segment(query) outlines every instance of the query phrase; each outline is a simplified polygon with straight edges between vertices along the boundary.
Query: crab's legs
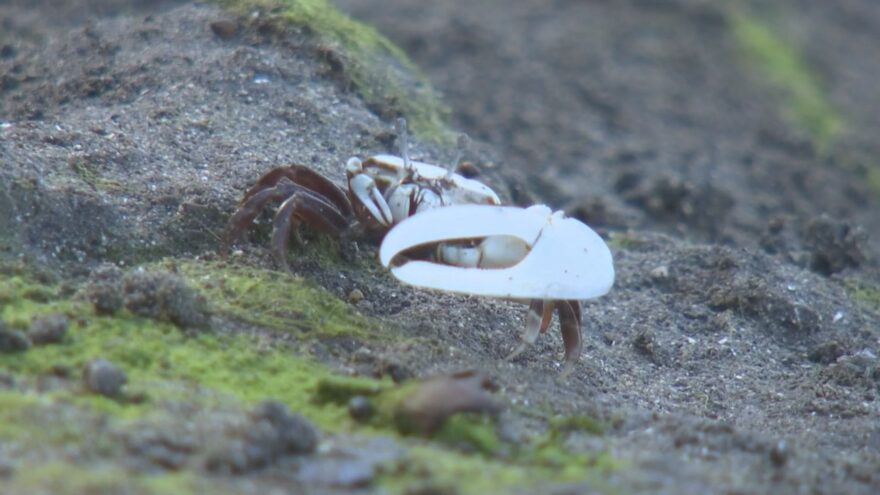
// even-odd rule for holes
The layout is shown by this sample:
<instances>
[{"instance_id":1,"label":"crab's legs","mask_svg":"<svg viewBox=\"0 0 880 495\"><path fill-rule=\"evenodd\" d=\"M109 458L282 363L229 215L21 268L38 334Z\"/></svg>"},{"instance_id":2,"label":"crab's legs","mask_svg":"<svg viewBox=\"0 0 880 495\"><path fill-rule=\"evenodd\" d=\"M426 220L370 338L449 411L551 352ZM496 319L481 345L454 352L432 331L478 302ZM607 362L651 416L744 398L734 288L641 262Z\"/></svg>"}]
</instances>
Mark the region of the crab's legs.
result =
<instances>
[{"instance_id":1,"label":"crab's legs","mask_svg":"<svg viewBox=\"0 0 880 495\"><path fill-rule=\"evenodd\" d=\"M261 176L254 185L245 194L240 202L240 206L244 206L252 196L265 189L274 187L285 178L297 185L323 196L332 203L344 214L350 216L352 212L350 202L344 190L327 178L305 166L294 164L288 166L275 168Z\"/></svg>"},{"instance_id":2,"label":"crab's legs","mask_svg":"<svg viewBox=\"0 0 880 495\"><path fill-rule=\"evenodd\" d=\"M349 220L333 205L311 191L300 189L295 191L281 204L274 218L271 245L271 251L280 269L289 269L286 255L291 229L296 227L300 223L305 223L318 230L339 237L349 228Z\"/></svg>"},{"instance_id":3,"label":"crab's legs","mask_svg":"<svg viewBox=\"0 0 880 495\"><path fill-rule=\"evenodd\" d=\"M349 228L353 210L350 202L343 190L327 179L306 167L298 165L275 168L266 173L245 194L238 209L228 222L225 247L229 247L254 220L269 202L282 202L273 220L273 230L271 248L273 256L280 267L287 269L286 249L292 228L302 222L322 231L338 237Z\"/></svg>"},{"instance_id":4,"label":"crab's legs","mask_svg":"<svg viewBox=\"0 0 880 495\"><path fill-rule=\"evenodd\" d=\"M526 319L526 325L521 337L522 341L518 347L506 358L509 360L515 358L534 344L539 335L546 332L551 322L554 309L556 310L560 323L560 329L565 350L564 357L565 362L561 376L567 376L573 369L580 356L582 347L581 332L582 315L579 300L550 300L536 299L531 301Z\"/></svg>"}]
</instances>

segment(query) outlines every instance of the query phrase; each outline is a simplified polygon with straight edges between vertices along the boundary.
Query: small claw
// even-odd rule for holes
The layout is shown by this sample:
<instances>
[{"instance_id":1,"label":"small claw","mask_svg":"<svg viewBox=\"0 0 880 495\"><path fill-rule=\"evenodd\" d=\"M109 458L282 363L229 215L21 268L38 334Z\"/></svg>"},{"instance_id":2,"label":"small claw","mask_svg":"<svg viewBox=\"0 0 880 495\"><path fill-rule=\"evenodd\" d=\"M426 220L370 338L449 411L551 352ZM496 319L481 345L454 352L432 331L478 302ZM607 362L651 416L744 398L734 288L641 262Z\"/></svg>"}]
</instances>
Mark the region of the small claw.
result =
<instances>
[{"instance_id":1,"label":"small claw","mask_svg":"<svg viewBox=\"0 0 880 495\"><path fill-rule=\"evenodd\" d=\"M393 222L393 217L389 207L372 178L365 174L358 174L351 177L349 182L351 191L362 205L367 209L373 218L383 226L390 226Z\"/></svg>"}]
</instances>

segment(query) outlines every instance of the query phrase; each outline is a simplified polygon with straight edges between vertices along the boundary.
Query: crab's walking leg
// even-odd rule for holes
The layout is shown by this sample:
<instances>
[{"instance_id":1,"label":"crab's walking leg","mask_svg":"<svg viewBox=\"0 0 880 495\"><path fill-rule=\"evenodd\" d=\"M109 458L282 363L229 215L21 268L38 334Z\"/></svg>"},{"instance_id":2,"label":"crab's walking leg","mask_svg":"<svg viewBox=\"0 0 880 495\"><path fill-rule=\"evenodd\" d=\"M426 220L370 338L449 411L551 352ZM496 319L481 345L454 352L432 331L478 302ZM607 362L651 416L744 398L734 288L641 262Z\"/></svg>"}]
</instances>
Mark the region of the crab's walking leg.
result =
<instances>
[{"instance_id":1,"label":"crab's walking leg","mask_svg":"<svg viewBox=\"0 0 880 495\"><path fill-rule=\"evenodd\" d=\"M539 299L531 300L529 309L526 318L526 325L521 336L522 341L516 349L505 358L510 360L515 358L534 344L539 334L545 332L549 326L552 318L553 310L555 306L552 301L547 301Z\"/></svg>"},{"instance_id":2,"label":"crab's walking leg","mask_svg":"<svg viewBox=\"0 0 880 495\"><path fill-rule=\"evenodd\" d=\"M274 201L282 201L296 191L298 187L292 184L283 184L265 188L255 191L249 191L238 210L233 215L230 219L227 225L226 239L224 244L224 248L231 246L260 213L267 203Z\"/></svg>"},{"instance_id":3,"label":"crab's walking leg","mask_svg":"<svg viewBox=\"0 0 880 495\"><path fill-rule=\"evenodd\" d=\"M582 348L581 327L582 317L580 303L576 300L564 300L562 301L556 301L555 304L560 323L560 328L565 350L564 357L564 366L560 376L564 377L571 373L580 356Z\"/></svg>"},{"instance_id":4,"label":"crab's walking leg","mask_svg":"<svg viewBox=\"0 0 880 495\"><path fill-rule=\"evenodd\" d=\"M292 228L302 222L320 231L331 234L338 238L349 226L348 219L332 204L312 192L301 189L295 192L283 202L276 213L273 223L273 231L270 247L279 269L289 270L289 266L287 262L286 252Z\"/></svg>"},{"instance_id":5,"label":"crab's walking leg","mask_svg":"<svg viewBox=\"0 0 880 495\"><path fill-rule=\"evenodd\" d=\"M245 194L240 203L239 209L235 212L228 222L224 250L237 240L238 236L250 225L268 203L282 201L299 191L304 191L320 198L326 203L332 204L338 212L347 217L353 216L351 204L343 190L338 186L324 177L308 168L300 165L275 168L263 175Z\"/></svg>"},{"instance_id":6,"label":"crab's walking leg","mask_svg":"<svg viewBox=\"0 0 880 495\"><path fill-rule=\"evenodd\" d=\"M255 184L245 194L239 204L243 205L262 190L270 189L278 185L281 180L285 178L298 185L319 194L335 205L346 215L352 215L352 209L347 196L343 189L325 177L307 167L297 164L276 168L261 176Z\"/></svg>"}]
</instances>

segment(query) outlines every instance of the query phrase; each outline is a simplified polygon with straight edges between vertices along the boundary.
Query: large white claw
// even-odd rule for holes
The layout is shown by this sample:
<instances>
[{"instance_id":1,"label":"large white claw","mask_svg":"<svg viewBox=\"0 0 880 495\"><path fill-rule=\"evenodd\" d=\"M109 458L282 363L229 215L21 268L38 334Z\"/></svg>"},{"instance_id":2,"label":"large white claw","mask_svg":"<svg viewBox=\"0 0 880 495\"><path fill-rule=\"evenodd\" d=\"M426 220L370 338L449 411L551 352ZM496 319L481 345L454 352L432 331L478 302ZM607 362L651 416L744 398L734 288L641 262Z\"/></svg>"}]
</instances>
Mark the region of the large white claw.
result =
<instances>
[{"instance_id":1,"label":"large white claw","mask_svg":"<svg viewBox=\"0 0 880 495\"><path fill-rule=\"evenodd\" d=\"M528 208L468 204L444 207L426 211L408 218L389 231L380 247L380 260L388 268L396 255L414 247L438 242L506 235L518 237L531 246L530 252L516 266L500 269L465 268L418 260L406 262L391 269L393 275L404 283L422 287L482 296L531 299L590 299L607 293L614 281L614 270L611 254L605 242L590 228L578 220L564 217L562 211L551 214L548 207L541 205Z\"/></svg>"}]
</instances>

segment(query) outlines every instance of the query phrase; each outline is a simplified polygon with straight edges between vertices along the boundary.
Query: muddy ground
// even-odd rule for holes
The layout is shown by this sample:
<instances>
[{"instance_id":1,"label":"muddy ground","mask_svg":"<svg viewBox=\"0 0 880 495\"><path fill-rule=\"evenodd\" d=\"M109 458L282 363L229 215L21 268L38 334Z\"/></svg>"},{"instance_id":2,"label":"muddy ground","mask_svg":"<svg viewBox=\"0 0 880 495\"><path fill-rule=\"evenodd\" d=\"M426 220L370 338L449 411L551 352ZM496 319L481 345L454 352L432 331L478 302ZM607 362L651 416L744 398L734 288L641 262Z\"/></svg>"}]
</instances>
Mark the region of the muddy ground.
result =
<instances>
[{"instance_id":1,"label":"muddy ground","mask_svg":"<svg viewBox=\"0 0 880 495\"><path fill-rule=\"evenodd\" d=\"M524 308L513 303L459 297L403 287L371 264L376 248L365 241L334 265L306 255L294 270L346 301L354 288L366 296L355 308L412 340L385 345L356 339L320 340L306 350L342 373L363 374L364 355L377 355L399 375L417 377L477 367L495 380L508 410L498 419L509 442L547 429L546 415L595 417L608 426L601 437L568 437L570 452L608 452L620 465L597 476L519 487L522 493L877 493L880 488L880 361L880 276L878 272L880 191L877 181L880 11L871 0L808 0L734 4L797 48L841 126L805 123L786 112L790 90L751 63L733 32L733 10L698 0L658 2L618 1L428 2L342 0L339 7L390 37L423 70L449 106L451 126L477 140L471 159L483 178L511 203L547 202L586 221L610 240L618 279L608 296L584 304L584 352L572 376L559 379L561 341L554 327L533 349L509 363L503 357L516 346ZM0 247L5 258L47 270L76 285L102 261L127 266L163 259L215 259L226 220L246 187L274 165L297 161L341 182L346 157L394 150L389 107L363 101L330 49L307 28L282 32L208 4L98 1L0 3ZM379 482L329 484L281 458L262 479L260 471L225 478L199 472L232 492L275 488L281 493L383 491ZM339 434L323 452L348 445L369 467L399 456L404 440L381 437L365 448L362 439ZM231 263L273 269L265 225L239 244ZM26 461L7 457L0 438L0 492L48 454L33 451ZM453 147L415 138L413 154L442 163L454 156ZM77 464L82 469L113 461L137 471L138 463L98 456ZM242 328L219 317L212 331L235 333ZM233 21L235 32L209 27L218 20ZM335 250L334 244L307 236L311 246ZM290 339L275 336L268 345L286 346ZM464 483L443 490L468 491Z\"/></svg>"}]
</instances>

